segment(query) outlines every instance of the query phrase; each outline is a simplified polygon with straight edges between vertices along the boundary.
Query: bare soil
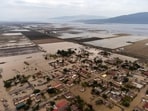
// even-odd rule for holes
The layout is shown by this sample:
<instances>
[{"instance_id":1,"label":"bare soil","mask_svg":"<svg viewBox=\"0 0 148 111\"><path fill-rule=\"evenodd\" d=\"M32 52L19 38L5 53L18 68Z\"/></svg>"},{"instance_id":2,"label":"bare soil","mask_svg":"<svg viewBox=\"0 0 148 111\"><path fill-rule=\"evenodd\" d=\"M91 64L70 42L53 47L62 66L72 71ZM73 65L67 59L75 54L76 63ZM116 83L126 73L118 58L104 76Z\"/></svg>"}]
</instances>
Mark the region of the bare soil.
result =
<instances>
[{"instance_id":1,"label":"bare soil","mask_svg":"<svg viewBox=\"0 0 148 111\"><path fill-rule=\"evenodd\" d=\"M148 45L145 45L148 43L148 39L140 41L134 43L134 44L127 46L124 47L124 53L134 57L137 57L143 59L148 59Z\"/></svg>"}]
</instances>

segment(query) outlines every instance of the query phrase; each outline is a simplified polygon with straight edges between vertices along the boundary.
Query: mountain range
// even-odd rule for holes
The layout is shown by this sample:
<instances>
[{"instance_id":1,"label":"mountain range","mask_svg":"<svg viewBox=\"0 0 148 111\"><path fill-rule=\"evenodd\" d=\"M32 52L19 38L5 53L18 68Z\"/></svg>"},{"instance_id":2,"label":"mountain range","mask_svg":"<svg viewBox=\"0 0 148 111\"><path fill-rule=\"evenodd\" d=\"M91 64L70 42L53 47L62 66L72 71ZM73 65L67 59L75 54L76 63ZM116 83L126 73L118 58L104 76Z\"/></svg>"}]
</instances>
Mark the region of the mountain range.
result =
<instances>
[{"instance_id":1,"label":"mountain range","mask_svg":"<svg viewBox=\"0 0 148 111\"><path fill-rule=\"evenodd\" d=\"M81 22L88 23L95 23L93 24L100 23L116 23L131 24L148 24L148 12L142 12L144 13L140 13L125 15L120 16L104 19L96 19L84 20L80 20Z\"/></svg>"},{"instance_id":2,"label":"mountain range","mask_svg":"<svg viewBox=\"0 0 148 111\"><path fill-rule=\"evenodd\" d=\"M118 16L114 17L108 18L97 16L92 16L86 15L88 16L84 15L86 16L83 15L79 16L65 16L63 17L53 18L51 19L56 20L61 22L65 21L63 22L69 21L67 22L71 21L76 22L80 22L92 24L107 23L115 23L130 24L148 24L148 12L140 12L142 13L137 13L125 15Z\"/></svg>"},{"instance_id":3,"label":"mountain range","mask_svg":"<svg viewBox=\"0 0 148 111\"><path fill-rule=\"evenodd\" d=\"M78 21L85 20L83 21L87 20L98 19L105 19L105 17L101 16L87 15L77 15L73 16L64 16L52 18L49 18L49 21L54 22L69 22Z\"/></svg>"}]
</instances>

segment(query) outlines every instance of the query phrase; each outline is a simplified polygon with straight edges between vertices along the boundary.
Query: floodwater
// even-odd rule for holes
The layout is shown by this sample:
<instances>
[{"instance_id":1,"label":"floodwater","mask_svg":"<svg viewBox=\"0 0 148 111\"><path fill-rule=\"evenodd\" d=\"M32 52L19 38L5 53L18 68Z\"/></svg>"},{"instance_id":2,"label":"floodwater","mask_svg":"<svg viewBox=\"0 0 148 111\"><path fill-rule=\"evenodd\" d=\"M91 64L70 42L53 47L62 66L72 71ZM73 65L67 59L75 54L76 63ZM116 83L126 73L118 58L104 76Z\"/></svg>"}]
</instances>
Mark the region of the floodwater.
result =
<instances>
[{"instance_id":1,"label":"floodwater","mask_svg":"<svg viewBox=\"0 0 148 111\"><path fill-rule=\"evenodd\" d=\"M121 37L109 39L98 40L94 41L86 42L84 43L87 44L97 46L107 48L114 49L122 47L133 44L135 42L146 39L148 38L147 36L140 36L142 37L136 36L123 36L125 37Z\"/></svg>"},{"instance_id":2,"label":"floodwater","mask_svg":"<svg viewBox=\"0 0 148 111\"><path fill-rule=\"evenodd\" d=\"M102 38L101 40L91 41L84 43L87 44L88 44L101 47L109 48L113 49L121 47L128 45L130 45L135 42L143 40L148 39L148 24L88 24L77 23L73 24L66 24L62 25L56 24L55 27L57 26L58 28L62 27L61 28L65 26L66 27L73 27L67 31L63 31L59 37L59 38L66 39L82 38L83 39L87 38L91 38L95 37ZM125 35L119 36L118 35L115 39L116 34L130 34L126 36ZM77 33L70 33L71 31L75 32Z\"/></svg>"},{"instance_id":3,"label":"floodwater","mask_svg":"<svg viewBox=\"0 0 148 111\"><path fill-rule=\"evenodd\" d=\"M69 26L77 28L81 29L80 28L84 29L101 30L107 30L104 32L111 33L126 33L134 35L138 35L145 36L147 35L148 37L148 24L90 24L76 23L72 23L74 24L70 23L72 24L60 25L58 23L59 28L61 25L62 27L65 26Z\"/></svg>"}]
</instances>

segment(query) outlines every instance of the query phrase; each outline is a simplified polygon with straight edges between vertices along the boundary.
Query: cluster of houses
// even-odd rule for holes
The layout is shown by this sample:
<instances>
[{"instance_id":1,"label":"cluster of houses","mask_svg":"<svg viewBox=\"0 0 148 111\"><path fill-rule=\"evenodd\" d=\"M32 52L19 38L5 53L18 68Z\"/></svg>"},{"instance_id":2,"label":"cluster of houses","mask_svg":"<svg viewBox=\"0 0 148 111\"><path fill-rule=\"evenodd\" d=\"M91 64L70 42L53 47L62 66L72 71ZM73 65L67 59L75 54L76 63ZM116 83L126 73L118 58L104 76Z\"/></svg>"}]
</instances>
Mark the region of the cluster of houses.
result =
<instances>
[{"instance_id":1,"label":"cluster of houses","mask_svg":"<svg viewBox=\"0 0 148 111\"><path fill-rule=\"evenodd\" d=\"M121 105L125 107L129 107L131 103L138 94L140 90L146 87L148 82L146 76L147 78L148 71L140 70L144 68L136 62L125 61L119 58L110 58L111 54L110 52L102 51L95 56L86 49L70 49L67 51L61 51L63 54L57 53L56 58L52 57L48 59L45 58L49 67L46 71L40 71L38 66L36 69L38 69L35 73L25 79L26 81L19 85L23 85L21 87L13 86L18 88L13 88L9 91L9 95L12 96L14 105L15 105L17 110L24 108L29 101L29 106L34 108L45 107L49 110L56 111L68 111L65 109L70 107L71 111L80 111L76 104L72 103L71 105L71 100L76 97L75 93L70 91L71 88L76 85L80 86L81 88L80 92L85 92L84 88L86 87L91 89L91 94L101 98L105 100L111 101L110 105L111 104ZM142 106L146 110L147 108L147 102ZM53 100L56 104L52 105L49 103ZM29 65L26 60L25 64L29 67L30 63ZM34 101L31 104L30 101Z\"/></svg>"}]
</instances>

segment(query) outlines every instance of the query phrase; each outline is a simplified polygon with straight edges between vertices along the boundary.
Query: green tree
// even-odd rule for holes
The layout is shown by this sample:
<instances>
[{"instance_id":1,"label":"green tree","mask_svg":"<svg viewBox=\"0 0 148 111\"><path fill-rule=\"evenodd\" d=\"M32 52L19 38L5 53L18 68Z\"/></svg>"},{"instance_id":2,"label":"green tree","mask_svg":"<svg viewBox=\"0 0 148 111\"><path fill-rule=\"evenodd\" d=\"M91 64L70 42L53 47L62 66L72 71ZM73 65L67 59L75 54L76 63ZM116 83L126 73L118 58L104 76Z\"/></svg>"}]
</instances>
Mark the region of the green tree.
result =
<instances>
[{"instance_id":1,"label":"green tree","mask_svg":"<svg viewBox=\"0 0 148 111\"><path fill-rule=\"evenodd\" d=\"M148 95L148 88L146 91L146 95Z\"/></svg>"},{"instance_id":2,"label":"green tree","mask_svg":"<svg viewBox=\"0 0 148 111\"><path fill-rule=\"evenodd\" d=\"M50 101L50 105L53 106L55 105L55 102L54 101Z\"/></svg>"},{"instance_id":3,"label":"green tree","mask_svg":"<svg viewBox=\"0 0 148 111\"><path fill-rule=\"evenodd\" d=\"M34 94L39 93L40 93L40 89L35 89L33 92Z\"/></svg>"},{"instance_id":4,"label":"green tree","mask_svg":"<svg viewBox=\"0 0 148 111\"><path fill-rule=\"evenodd\" d=\"M11 84L12 82L8 80L7 81L3 81L4 83L4 87L6 88L10 88L11 86Z\"/></svg>"},{"instance_id":5,"label":"green tree","mask_svg":"<svg viewBox=\"0 0 148 111\"><path fill-rule=\"evenodd\" d=\"M31 98L29 98L26 103L26 104L31 105L32 103L32 102Z\"/></svg>"},{"instance_id":6,"label":"green tree","mask_svg":"<svg viewBox=\"0 0 148 111\"><path fill-rule=\"evenodd\" d=\"M107 95L105 94L104 94L101 96L105 99L107 99Z\"/></svg>"}]
</instances>

